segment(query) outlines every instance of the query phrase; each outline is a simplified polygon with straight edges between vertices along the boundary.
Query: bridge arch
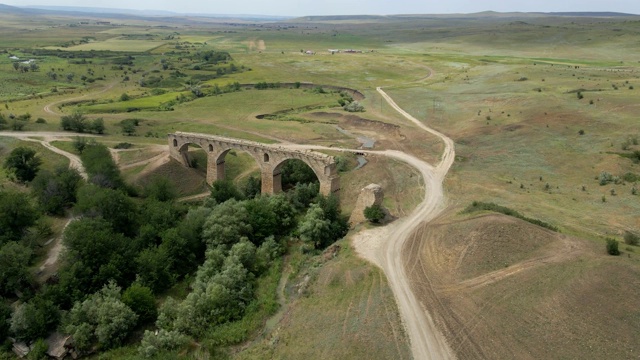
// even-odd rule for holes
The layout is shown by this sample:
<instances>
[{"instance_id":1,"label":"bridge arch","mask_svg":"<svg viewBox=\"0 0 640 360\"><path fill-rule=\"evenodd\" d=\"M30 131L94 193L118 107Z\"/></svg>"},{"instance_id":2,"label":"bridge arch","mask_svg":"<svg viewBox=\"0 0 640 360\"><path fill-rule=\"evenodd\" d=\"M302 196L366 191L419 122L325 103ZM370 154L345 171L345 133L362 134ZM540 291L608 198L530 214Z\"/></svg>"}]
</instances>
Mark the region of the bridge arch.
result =
<instances>
[{"instance_id":1,"label":"bridge arch","mask_svg":"<svg viewBox=\"0 0 640 360\"><path fill-rule=\"evenodd\" d=\"M320 192L326 195L339 191L339 179L334 158L318 152L286 149L278 146L249 141L204 134L194 133L177 132L168 135L168 139L171 157L186 166L190 165L188 153L188 144L194 144L200 146L207 154L207 182L210 184L217 180L225 179L225 157L231 149L244 151L253 157L260 167L262 180L262 193L277 193L282 191L281 174L280 172L285 161L291 159L298 159L306 163L314 172L320 182Z\"/></svg>"}]
</instances>

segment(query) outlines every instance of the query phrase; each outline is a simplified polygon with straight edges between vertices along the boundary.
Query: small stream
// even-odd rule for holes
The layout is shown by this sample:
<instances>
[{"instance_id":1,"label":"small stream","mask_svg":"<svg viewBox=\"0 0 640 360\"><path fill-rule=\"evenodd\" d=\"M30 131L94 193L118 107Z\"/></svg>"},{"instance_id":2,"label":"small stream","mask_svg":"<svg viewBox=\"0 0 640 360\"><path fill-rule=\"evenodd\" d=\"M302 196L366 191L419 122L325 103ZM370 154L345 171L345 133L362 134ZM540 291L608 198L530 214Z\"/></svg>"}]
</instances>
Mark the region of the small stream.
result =
<instances>
[{"instance_id":1,"label":"small stream","mask_svg":"<svg viewBox=\"0 0 640 360\"><path fill-rule=\"evenodd\" d=\"M353 137L359 142L361 143L360 149L361 148L367 149L371 149L373 148L375 144L375 140L362 135L355 135L344 129L338 126L335 126L338 131L343 134L348 136Z\"/></svg>"},{"instance_id":2,"label":"small stream","mask_svg":"<svg viewBox=\"0 0 640 360\"><path fill-rule=\"evenodd\" d=\"M375 140L362 135L355 135L344 129L336 125L336 129L341 133L348 136L353 137L361 144L360 148L371 149L375 146ZM352 170L357 170L361 168L369 162L366 159L363 155L357 155L356 159L359 164Z\"/></svg>"}]
</instances>

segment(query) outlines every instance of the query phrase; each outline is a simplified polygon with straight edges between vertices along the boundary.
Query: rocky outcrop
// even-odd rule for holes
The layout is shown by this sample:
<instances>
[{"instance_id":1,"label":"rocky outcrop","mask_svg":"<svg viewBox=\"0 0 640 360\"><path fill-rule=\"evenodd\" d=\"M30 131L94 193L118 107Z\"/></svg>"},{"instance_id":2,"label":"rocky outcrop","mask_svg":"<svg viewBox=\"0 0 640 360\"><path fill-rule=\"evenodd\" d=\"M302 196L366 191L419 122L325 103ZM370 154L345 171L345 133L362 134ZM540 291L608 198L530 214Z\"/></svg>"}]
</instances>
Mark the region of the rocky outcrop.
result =
<instances>
[{"instance_id":1,"label":"rocky outcrop","mask_svg":"<svg viewBox=\"0 0 640 360\"><path fill-rule=\"evenodd\" d=\"M352 225L353 226L359 223L365 222L366 218L364 216L364 209L373 205L377 205L382 206L382 203L384 196L383 190L381 186L377 184L370 184L361 190L360 194L358 198L354 209L349 220Z\"/></svg>"}]
</instances>

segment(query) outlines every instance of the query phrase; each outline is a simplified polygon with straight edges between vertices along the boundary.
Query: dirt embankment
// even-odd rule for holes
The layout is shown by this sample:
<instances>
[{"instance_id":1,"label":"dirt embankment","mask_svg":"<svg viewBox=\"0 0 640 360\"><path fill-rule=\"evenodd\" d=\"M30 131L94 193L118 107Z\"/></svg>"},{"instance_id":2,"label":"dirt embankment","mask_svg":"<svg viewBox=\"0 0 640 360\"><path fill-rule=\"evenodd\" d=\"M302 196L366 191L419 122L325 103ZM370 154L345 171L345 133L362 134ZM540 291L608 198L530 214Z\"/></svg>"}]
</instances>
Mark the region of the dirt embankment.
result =
<instances>
[{"instance_id":1,"label":"dirt embankment","mask_svg":"<svg viewBox=\"0 0 640 360\"><path fill-rule=\"evenodd\" d=\"M412 286L422 301L432 305L434 320L444 332L453 350L459 359L477 359L616 358L635 358L640 352L640 344L633 339L640 330L640 322L631 320L637 312L635 301L640 295L640 267L636 258L607 256L602 245L547 230L515 218L493 214L464 218L451 211L415 233L404 250Z\"/></svg>"}]
</instances>

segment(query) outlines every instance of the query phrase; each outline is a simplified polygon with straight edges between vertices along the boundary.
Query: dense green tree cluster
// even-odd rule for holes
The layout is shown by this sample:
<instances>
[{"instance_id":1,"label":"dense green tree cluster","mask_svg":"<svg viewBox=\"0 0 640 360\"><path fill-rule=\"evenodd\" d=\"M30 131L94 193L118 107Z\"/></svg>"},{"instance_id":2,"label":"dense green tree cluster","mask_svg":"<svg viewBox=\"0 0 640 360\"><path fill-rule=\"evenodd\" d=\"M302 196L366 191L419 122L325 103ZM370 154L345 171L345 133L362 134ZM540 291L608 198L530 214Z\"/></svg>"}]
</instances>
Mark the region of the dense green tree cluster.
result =
<instances>
[{"instance_id":1,"label":"dense green tree cluster","mask_svg":"<svg viewBox=\"0 0 640 360\"><path fill-rule=\"evenodd\" d=\"M122 179L118 168L111 156L107 147L101 144L94 143L86 146L82 152L81 157L82 162L89 177L90 182L102 187L115 188L124 188L124 182Z\"/></svg>"},{"instance_id":2,"label":"dense green tree cluster","mask_svg":"<svg viewBox=\"0 0 640 360\"><path fill-rule=\"evenodd\" d=\"M318 183L297 184L289 192L277 195L259 195L259 180L248 181L241 192L230 182L214 183L211 197L203 206L190 208L175 202L175 188L165 180L155 179L141 193L145 198L134 199L122 189L127 189L106 148L99 144L86 144L81 157L92 182L86 185L75 170L58 169L53 172L41 172L32 183L32 193L45 211L51 214L59 214L72 205L75 218L66 228L63 238L65 249L56 278L36 291L29 267L33 250L21 242L36 225L39 216L27 194L0 192L0 224L5 230L0 236L0 261L4 266L0 267L0 296L14 298L17 292L24 294L10 317L8 308L0 307L0 323L7 319L8 326L0 327L2 337L9 335L32 344L56 328L72 336L79 350L106 349L121 346L133 331L155 322L158 331L145 331L139 353L149 356L182 347L192 338L200 338L216 327L240 320L256 301L257 279L264 275L283 254L290 239L298 237L318 248L327 246L346 233L346 220L340 213L337 198L318 195ZM167 299L158 312L155 298L183 279L189 282L190 292L183 301ZM321 232L307 232L308 222L321 219ZM291 169L297 182L305 181L304 172L293 165Z\"/></svg>"},{"instance_id":3,"label":"dense green tree cluster","mask_svg":"<svg viewBox=\"0 0 640 360\"><path fill-rule=\"evenodd\" d=\"M45 170L40 171L31 184L33 194L35 195L42 210L47 213L53 215L62 215L65 209L69 207L75 203L77 192L81 184L82 179L77 170L62 167L57 169L52 173Z\"/></svg>"},{"instance_id":4,"label":"dense green tree cluster","mask_svg":"<svg viewBox=\"0 0 640 360\"><path fill-rule=\"evenodd\" d=\"M80 112L75 112L70 115L66 115L61 117L61 126L63 130L68 131L72 131L80 133L90 133L103 134L105 129L104 121L103 118L96 118L91 121L84 115Z\"/></svg>"},{"instance_id":5,"label":"dense green tree cluster","mask_svg":"<svg viewBox=\"0 0 640 360\"><path fill-rule=\"evenodd\" d=\"M11 152L4 162L3 167L9 171L9 173L13 175L17 181L25 183L25 182L29 182L34 179L38 171L42 161L36 154L35 150L27 147L17 147L11 151Z\"/></svg>"},{"instance_id":6,"label":"dense green tree cluster","mask_svg":"<svg viewBox=\"0 0 640 360\"><path fill-rule=\"evenodd\" d=\"M104 349L120 346L127 337L136 324L138 317L121 299L121 289L112 282L82 302L76 302L65 318L64 332L73 336L75 347L81 351L87 351L95 344Z\"/></svg>"}]
</instances>

